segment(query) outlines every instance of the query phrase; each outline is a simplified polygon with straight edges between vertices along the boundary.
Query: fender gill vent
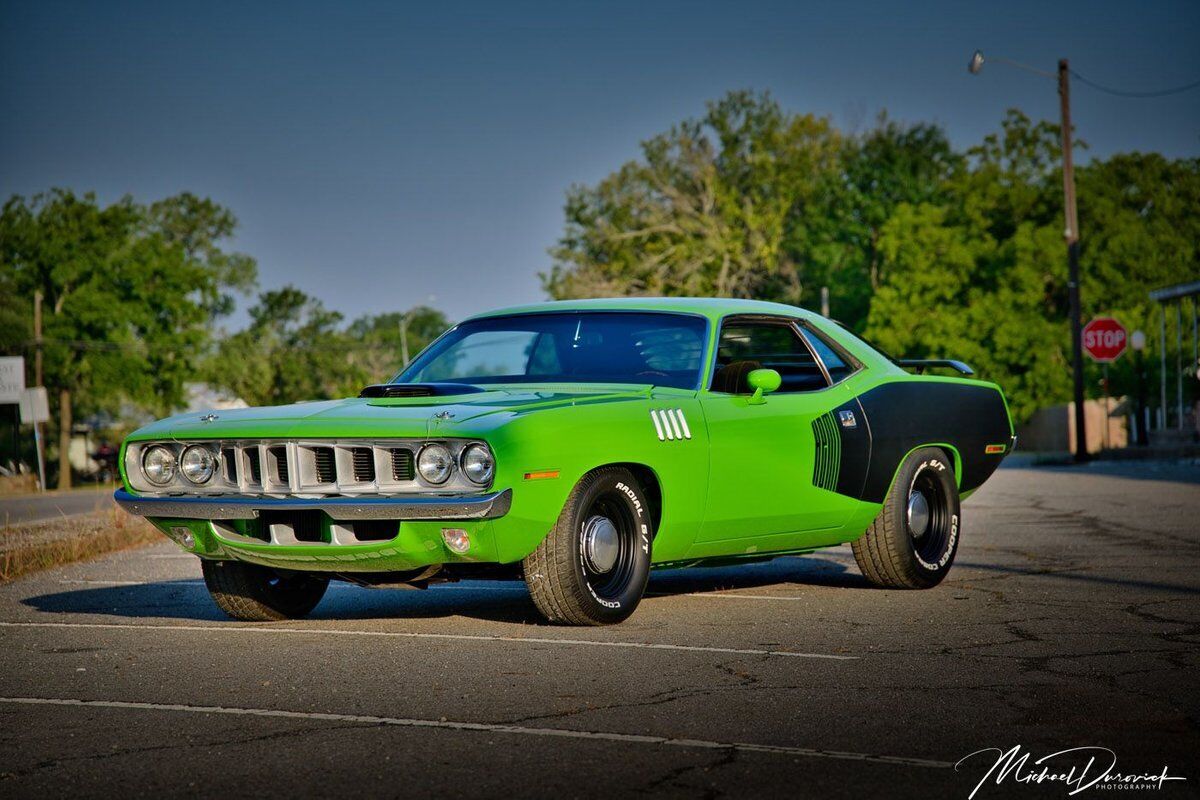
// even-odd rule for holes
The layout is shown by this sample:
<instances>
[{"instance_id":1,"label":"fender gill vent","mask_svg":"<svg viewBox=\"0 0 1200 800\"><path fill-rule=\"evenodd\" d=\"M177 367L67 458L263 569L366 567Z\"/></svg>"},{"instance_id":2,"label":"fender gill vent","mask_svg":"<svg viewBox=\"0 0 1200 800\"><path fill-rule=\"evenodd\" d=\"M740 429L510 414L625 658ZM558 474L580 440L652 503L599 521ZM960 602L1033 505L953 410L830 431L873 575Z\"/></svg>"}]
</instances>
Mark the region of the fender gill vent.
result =
<instances>
[{"instance_id":1,"label":"fender gill vent","mask_svg":"<svg viewBox=\"0 0 1200 800\"><path fill-rule=\"evenodd\" d=\"M372 448L352 448L353 470L354 480L358 482L373 482L375 479L375 472Z\"/></svg>"},{"instance_id":2,"label":"fender gill vent","mask_svg":"<svg viewBox=\"0 0 1200 800\"><path fill-rule=\"evenodd\" d=\"M692 435L687 421L682 409L653 409L649 412L657 436L660 441L692 439Z\"/></svg>"},{"instance_id":3,"label":"fender gill vent","mask_svg":"<svg viewBox=\"0 0 1200 800\"><path fill-rule=\"evenodd\" d=\"M251 479L253 483L261 484L261 468L259 456L259 451L257 447L249 447L244 451L249 466L249 470Z\"/></svg>"},{"instance_id":4,"label":"fender gill vent","mask_svg":"<svg viewBox=\"0 0 1200 800\"><path fill-rule=\"evenodd\" d=\"M268 452L274 464L276 477L279 482L285 484L289 483L289 478L286 447L271 447Z\"/></svg>"},{"instance_id":5,"label":"fender gill vent","mask_svg":"<svg viewBox=\"0 0 1200 800\"><path fill-rule=\"evenodd\" d=\"M812 425L815 443L813 482L815 487L831 491L836 490L840 468L841 444L841 435L833 413L827 413L814 419Z\"/></svg>"},{"instance_id":6,"label":"fender gill vent","mask_svg":"<svg viewBox=\"0 0 1200 800\"><path fill-rule=\"evenodd\" d=\"M336 480L336 475L335 456L332 448L323 447L313 449L315 471L317 481L321 483L334 483Z\"/></svg>"},{"instance_id":7,"label":"fender gill vent","mask_svg":"<svg viewBox=\"0 0 1200 800\"><path fill-rule=\"evenodd\" d=\"M414 479L414 460L412 451L407 449L399 448L395 448L391 450L391 456L393 479L397 481L410 481Z\"/></svg>"}]
</instances>

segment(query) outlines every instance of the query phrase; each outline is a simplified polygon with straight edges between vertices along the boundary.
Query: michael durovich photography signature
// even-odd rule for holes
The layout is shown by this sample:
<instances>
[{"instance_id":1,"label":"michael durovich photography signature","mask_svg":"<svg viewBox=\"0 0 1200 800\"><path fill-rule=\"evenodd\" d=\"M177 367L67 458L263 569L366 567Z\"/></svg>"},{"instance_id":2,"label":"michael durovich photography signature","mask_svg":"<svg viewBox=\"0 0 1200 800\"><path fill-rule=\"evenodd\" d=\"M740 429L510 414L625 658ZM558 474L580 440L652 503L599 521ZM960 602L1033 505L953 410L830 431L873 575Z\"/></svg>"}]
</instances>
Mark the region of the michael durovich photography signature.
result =
<instances>
[{"instance_id":1,"label":"michael durovich photography signature","mask_svg":"<svg viewBox=\"0 0 1200 800\"><path fill-rule=\"evenodd\" d=\"M1183 776L1170 775L1166 765L1152 770L1127 772L1118 768L1116 752L1104 747L1092 746L1075 747L1053 752L1036 759L1019 744L1007 750L995 747L980 749L958 760L954 770L985 769L984 773L967 798L973 800L983 787L990 783L997 786L1007 783L1024 784L1043 784L1062 783L1069 797L1087 790L1161 790L1168 782L1187 781Z\"/></svg>"}]
</instances>

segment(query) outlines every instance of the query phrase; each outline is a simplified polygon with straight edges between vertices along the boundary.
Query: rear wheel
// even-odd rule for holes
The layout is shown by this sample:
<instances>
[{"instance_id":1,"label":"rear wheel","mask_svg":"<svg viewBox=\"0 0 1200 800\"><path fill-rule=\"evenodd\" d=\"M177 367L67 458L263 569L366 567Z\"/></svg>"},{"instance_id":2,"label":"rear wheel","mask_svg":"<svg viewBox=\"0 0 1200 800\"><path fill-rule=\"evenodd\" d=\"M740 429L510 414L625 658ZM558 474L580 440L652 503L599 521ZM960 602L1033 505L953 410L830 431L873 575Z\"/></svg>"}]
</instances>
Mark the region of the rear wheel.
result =
<instances>
[{"instance_id":1,"label":"rear wheel","mask_svg":"<svg viewBox=\"0 0 1200 800\"><path fill-rule=\"evenodd\" d=\"M234 561L218 561L202 560L202 567L205 583L214 601L227 614L236 619L248 621L276 621L301 618L309 614L322 598L329 583L328 579L315 577L295 572L280 572L261 566Z\"/></svg>"},{"instance_id":2,"label":"rear wheel","mask_svg":"<svg viewBox=\"0 0 1200 800\"><path fill-rule=\"evenodd\" d=\"M929 588L941 582L953 563L959 540L960 506L953 469L944 452L937 448L922 448L911 453L902 465L879 514L870 527L852 546L855 558L863 574L871 583L884 588L909 589Z\"/></svg>"},{"instance_id":3,"label":"rear wheel","mask_svg":"<svg viewBox=\"0 0 1200 800\"><path fill-rule=\"evenodd\" d=\"M616 624L631 615L639 603L648 580L653 532L647 498L638 481L629 470L621 467L604 467L589 473L573 489L555 525L540 546L523 561L524 576L532 598L539 611L551 622L578 625Z\"/></svg>"}]
</instances>

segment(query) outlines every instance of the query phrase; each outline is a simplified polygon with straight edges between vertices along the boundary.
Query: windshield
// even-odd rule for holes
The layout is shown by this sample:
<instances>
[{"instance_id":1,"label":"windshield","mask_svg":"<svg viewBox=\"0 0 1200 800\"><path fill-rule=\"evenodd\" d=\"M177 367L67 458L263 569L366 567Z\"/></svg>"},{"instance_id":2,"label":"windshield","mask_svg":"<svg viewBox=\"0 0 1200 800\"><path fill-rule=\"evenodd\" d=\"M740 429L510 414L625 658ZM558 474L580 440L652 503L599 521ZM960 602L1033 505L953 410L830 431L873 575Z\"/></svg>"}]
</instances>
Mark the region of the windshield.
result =
<instances>
[{"instance_id":1,"label":"windshield","mask_svg":"<svg viewBox=\"0 0 1200 800\"><path fill-rule=\"evenodd\" d=\"M699 385L706 324L703 318L680 314L619 312L564 312L488 318L462 323L428 348L394 379L393 383L461 382L474 384L587 382L647 384L693 389Z\"/></svg>"}]
</instances>

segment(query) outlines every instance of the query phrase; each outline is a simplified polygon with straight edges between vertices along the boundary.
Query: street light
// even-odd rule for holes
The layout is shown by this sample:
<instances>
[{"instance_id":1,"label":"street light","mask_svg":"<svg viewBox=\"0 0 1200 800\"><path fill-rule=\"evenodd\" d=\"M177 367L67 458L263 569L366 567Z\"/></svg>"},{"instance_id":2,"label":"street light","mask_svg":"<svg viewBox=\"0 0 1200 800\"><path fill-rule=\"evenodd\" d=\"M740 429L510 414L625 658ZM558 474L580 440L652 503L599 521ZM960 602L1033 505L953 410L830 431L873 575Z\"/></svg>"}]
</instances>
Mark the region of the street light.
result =
<instances>
[{"instance_id":1,"label":"street light","mask_svg":"<svg viewBox=\"0 0 1200 800\"><path fill-rule=\"evenodd\" d=\"M1075 461L1080 462L1089 459L1085 425L1082 335L1079 266L1079 241L1073 165L1069 91L1069 68L1067 59L1059 59L1057 75L1010 59L992 57L993 60L1045 77L1057 77L1060 100L1062 161L1063 165L1065 238L1068 254L1068 295L1072 345L1072 362L1074 387ZM968 64L968 71L973 75L979 74L985 62L982 52L976 49Z\"/></svg>"}]
</instances>

